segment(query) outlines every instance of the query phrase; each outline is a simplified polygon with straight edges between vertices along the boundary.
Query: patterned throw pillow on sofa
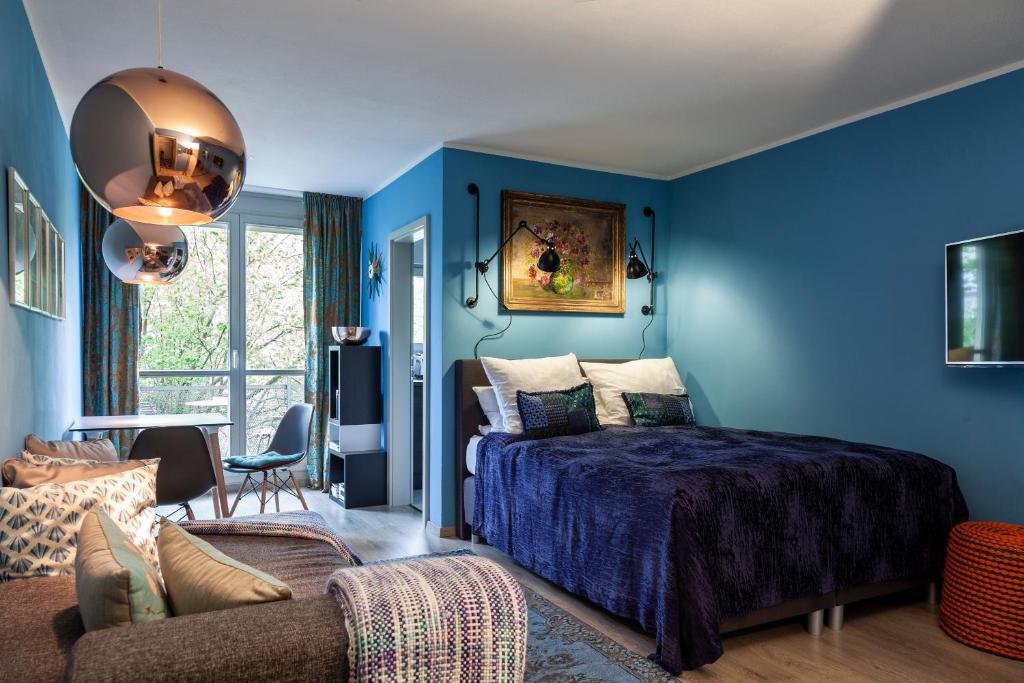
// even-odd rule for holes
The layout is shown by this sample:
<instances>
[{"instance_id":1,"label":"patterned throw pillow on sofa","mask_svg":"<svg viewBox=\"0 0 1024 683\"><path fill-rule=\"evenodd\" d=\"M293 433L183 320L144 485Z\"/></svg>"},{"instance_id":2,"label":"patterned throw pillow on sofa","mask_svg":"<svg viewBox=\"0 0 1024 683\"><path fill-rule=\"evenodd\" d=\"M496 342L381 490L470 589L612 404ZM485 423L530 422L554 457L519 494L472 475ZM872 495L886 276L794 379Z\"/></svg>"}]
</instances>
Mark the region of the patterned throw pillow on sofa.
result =
<instances>
[{"instance_id":1,"label":"patterned throw pillow on sofa","mask_svg":"<svg viewBox=\"0 0 1024 683\"><path fill-rule=\"evenodd\" d=\"M25 450L34 454L63 458L97 460L107 462L114 462L119 459L118 454L112 443L109 439L101 439L85 441L68 441L58 440L46 441L31 433L24 439Z\"/></svg>"},{"instance_id":2,"label":"patterned throw pillow on sofa","mask_svg":"<svg viewBox=\"0 0 1024 683\"><path fill-rule=\"evenodd\" d=\"M534 392L517 391L517 405L526 438L534 439L585 433L602 429L597 417L593 389L589 383L585 383L566 390Z\"/></svg>"},{"instance_id":3,"label":"patterned throw pillow on sofa","mask_svg":"<svg viewBox=\"0 0 1024 683\"><path fill-rule=\"evenodd\" d=\"M116 474L60 484L48 484L20 489L9 487L0 488L0 581L29 577L73 574L77 544L77 535L86 513L97 506L109 515L123 530L154 568L158 567L156 543L155 485L158 460L146 460L144 466Z\"/></svg>"},{"instance_id":4,"label":"patterned throw pillow on sofa","mask_svg":"<svg viewBox=\"0 0 1024 683\"><path fill-rule=\"evenodd\" d=\"M695 421L690 400L687 394L682 395L622 392L622 397L636 426L652 427L657 426L694 425Z\"/></svg>"}]
</instances>

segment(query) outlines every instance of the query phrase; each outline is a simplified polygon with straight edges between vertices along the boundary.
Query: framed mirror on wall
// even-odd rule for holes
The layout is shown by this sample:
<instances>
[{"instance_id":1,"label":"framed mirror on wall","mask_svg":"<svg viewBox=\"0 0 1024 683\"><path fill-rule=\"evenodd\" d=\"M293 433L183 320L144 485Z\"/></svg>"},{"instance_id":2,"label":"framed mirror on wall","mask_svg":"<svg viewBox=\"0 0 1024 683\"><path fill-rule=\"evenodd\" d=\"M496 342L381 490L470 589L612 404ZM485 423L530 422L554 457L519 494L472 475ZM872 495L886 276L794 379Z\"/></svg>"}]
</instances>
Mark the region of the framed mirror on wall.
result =
<instances>
[{"instance_id":1,"label":"framed mirror on wall","mask_svg":"<svg viewBox=\"0 0 1024 683\"><path fill-rule=\"evenodd\" d=\"M65 318L65 247L63 239L15 169L11 167L8 171L8 252L10 303L57 319Z\"/></svg>"}]
</instances>

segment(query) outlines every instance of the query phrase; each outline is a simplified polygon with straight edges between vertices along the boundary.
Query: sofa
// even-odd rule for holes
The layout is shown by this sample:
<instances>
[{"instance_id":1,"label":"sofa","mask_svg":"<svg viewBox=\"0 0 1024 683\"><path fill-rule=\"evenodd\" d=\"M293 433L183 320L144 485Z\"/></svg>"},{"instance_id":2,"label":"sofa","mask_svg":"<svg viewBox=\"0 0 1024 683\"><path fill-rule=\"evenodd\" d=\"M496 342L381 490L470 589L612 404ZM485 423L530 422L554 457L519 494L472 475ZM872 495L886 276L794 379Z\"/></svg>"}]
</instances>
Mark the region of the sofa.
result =
<instances>
[{"instance_id":1,"label":"sofa","mask_svg":"<svg viewBox=\"0 0 1024 683\"><path fill-rule=\"evenodd\" d=\"M319 541L286 537L212 534L201 537L223 553L284 581L292 588L293 599L86 632L79 614L74 576L32 578L0 583L0 619L6 636L3 650L2 675L3 680L44 681L249 681L260 680L293 681L349 680L348 639L341 611L335 598L324 591L329 574L350 564L332 546ZM324 523L317 513L298 513L308 515L311 521Z\"/></svg>"}]
</instances>

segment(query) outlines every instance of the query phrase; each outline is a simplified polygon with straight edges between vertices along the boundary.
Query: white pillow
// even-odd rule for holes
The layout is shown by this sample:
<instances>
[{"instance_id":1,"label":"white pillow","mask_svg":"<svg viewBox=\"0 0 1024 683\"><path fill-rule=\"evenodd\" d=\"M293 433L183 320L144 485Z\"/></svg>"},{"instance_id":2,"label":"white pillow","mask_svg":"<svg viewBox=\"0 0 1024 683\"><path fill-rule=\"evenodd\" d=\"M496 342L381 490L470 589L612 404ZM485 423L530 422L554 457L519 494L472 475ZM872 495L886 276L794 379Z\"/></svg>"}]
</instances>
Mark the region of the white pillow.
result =
<instances>
[{"instance_id":1,"label":"white pillow","mask_svg":"<svg viewBox=\"0 0 1024 683\"><path fill-rule=\"evenodd\" d=\"M595 389L596 406L599 420L602 425L630 425L631 421L628 410L621 396L623 392L633 392L680 395L687 393L671 357L659 359L644 359L615 364L607 363L582 362L581 366Z\"/></svg>"},{"instance_id":2,"label":"white pillow","mask_svg":"<svg viewBox=\"0 0 1024 683\"><path fill-rule=\"evenodd\" d=\"M495 428L489 424L487 425L479 425L478 430L480 435L485 436L489 434Z\"/></svg>"},{"instance_id":3,"label":"white pillow","mask_svg":"<svg viewBox=\"0 0 1024 683\"><path fill-rule=\"evenodd\" d=\"M477 386L472 388L476 394L479 403L488 420L490 426L499 431L503 429L503 420L493 386Z\"/></svg>"},{"instance_id":4,"label":"white pillow","mask_svg":"<svg viewBox=\"0 0 1024 683\"><path fill-rule=\"evenodd\" d=\"M487 357L480 358L485 372L494 390L500 412L503 419L503 431L516 434L523 433L522 423L519 415L516 395L516 391L551 391L567 389L580 385L585 381L580 371L578 362L574 353L563 356L532 359L510 360Z\"/></svg>"}]
</instances>

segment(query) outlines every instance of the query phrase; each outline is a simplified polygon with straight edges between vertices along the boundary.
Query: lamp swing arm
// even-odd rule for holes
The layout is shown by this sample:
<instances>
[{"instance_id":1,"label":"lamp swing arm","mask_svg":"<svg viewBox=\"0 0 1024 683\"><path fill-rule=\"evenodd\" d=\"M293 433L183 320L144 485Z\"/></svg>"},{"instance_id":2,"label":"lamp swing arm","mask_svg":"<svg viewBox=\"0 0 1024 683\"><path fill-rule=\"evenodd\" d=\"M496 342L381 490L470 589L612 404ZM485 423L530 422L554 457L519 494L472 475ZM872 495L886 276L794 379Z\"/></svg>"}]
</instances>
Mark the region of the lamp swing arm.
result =
<instances>
[{"instance_id":1,"label":"lamp swing arm","mask_svg":"<svg viewBox=\"0 0 1024 683\"><path fill-rule=\"evenodd\" d=\"M646 258L644 258L645 264L648 265L648 272L647 277L649 284L649 304L641 308L643 315L654 315L655 306L655 281L658 275L655 269L656 222L656 216L654 210L649 206L645 206L643 210L643 214L651 218L651 258L649 264L646 264ZM638 239L634 242L640 249L641 257L645 256Z\"/></svg>"},{"instance_id":2,"label":"lamp swing arm","mask_svg":"<svg viewBox=\"0 0 1024 683\"><path fill-rule=\"evenodd\" d=\"M554 248L554 242L543 237L530 227L525 220L521 220L517 227L498 247L493 254L485 260L476 262L475 267L479 273L487 272L489 264L518 233L521 230L525 229L537 239L543 243L549 248Z\"/></svg>"},{"instance_id":3,"label":"lamp swing arm","mask_svg":"<svg viewBox=\"0 0 1024 683\"><path fill-rule=\"evenodd\" d=\"M467 192L475 198L475 248L476 262L479 262L480 256L480 198L478 186L474 183L469 183L467 187ZM477 305L479 297L479 290L480 272L474 264L475 278L475 292L473 296L466 298L466 307L473 308Z\"/></svg>"}]
</instances>

